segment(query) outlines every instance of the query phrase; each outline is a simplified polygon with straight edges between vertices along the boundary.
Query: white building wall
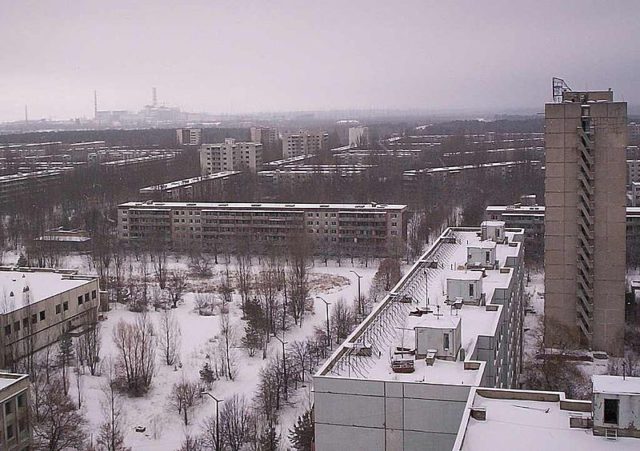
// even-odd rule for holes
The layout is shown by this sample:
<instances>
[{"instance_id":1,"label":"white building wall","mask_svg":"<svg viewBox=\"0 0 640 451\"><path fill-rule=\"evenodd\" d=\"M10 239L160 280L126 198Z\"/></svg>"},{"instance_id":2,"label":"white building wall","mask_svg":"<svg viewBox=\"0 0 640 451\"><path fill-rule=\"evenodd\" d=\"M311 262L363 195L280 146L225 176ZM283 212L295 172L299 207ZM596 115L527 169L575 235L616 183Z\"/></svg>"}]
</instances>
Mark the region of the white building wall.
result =
<instances>
[{"instance_id":1,"label":"white building wall","mask_svg":"<svg viewBox=\"0 0 640 451\"><path fill-rule=\"evenodd\" d=\"M316 451L363 450L371 451L402 450L410 451L427 450L449 450L453 445L470 390L470 386L456 386L418 383L370 381L319 376L314 379L314 413L316 428Z\"/></svg>"}]
</instances>

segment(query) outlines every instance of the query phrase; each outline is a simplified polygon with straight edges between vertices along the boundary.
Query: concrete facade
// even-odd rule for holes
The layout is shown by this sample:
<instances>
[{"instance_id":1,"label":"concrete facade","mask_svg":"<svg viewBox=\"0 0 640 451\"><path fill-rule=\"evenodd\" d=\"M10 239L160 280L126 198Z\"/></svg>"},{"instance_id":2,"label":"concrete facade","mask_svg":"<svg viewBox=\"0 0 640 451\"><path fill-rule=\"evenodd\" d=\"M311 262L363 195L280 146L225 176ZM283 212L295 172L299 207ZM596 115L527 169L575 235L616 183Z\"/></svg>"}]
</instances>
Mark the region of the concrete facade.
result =
<instances>
[{"instance_id":1,"label":"concrete facade","mask_svg":"<svg viewBox=\"0 0 640 451\"><path fill-rule=\"evenodd\" d=\"M227 138L224 143L218 144L203 144L200 149L200 163L201 173L203 176L223 171L229 171L248 170L254 173L262 168L262 144L253 142L238 142L231 138Z\"/></svg>"},{"instance_id":2,"label":"concrete facade","mask_svg":"<svg viewBox=\"0 0 640 451\"><path fill-rule=\"evenodd\" d=\"M550 348L567 339L577 345L621 355L623 348L625 273L625 208L626 162L625 152L627 141L626 102L613 102L613 95L609 90L585 93L565 92L564 102L547 104L545 110L546 169L545 186L545 344Z\"/></svg>"},{"instance_id":3,"label":"concrete facade","mask_svg":"<svg viewBox=\"0 0 640 451\"><path fill-rule=\"evenodd\" d=\"M65 333L82 332L85 327L95 324L100 300L100 291L97 277L79 275L74 271L43 269L0 267L0 288L2 296L0 319L0 346L4 351L0 356L0 368L8 368L18 360L57 341Z\"/></svg>"},{"instance_id":4,"label":"concrete facade","mask_svg":"<svg viewBox=\"0 0 640 451\"><path fill-rule=\"evenodd\" d=\"M368 204L320 204L234 203L130 202L118 206L118 237L123 240L138 241L161 239L173 247L185 249L198 246L211 251L222 245L236 245L240 240L255 243L287 245L288 239L302 233L315 243L316 249L344 255L354 254L385 255L389 247L404 240L406 233L406 205Z\"/></svg>"},{"instance_id":5,"label":"concrete facade","mask_svg":"<svg viewBox=\"0 0 640 451\"><path fill-rule=\"evenodd\" d=\"M282 145L283 159L304 155L316 154L323 150L328 149L328 133L324 132L317 132L301 131L297 133L287 133L282 136Z\"/></svg>"},{"instance_id":6,"label":"concrete facade","mask_svg":"<svg viewBox=\"0 0 640 451\"><path fill-rule=\"evenodd\" d=\"M4 451L27 451L31 449L32 443L32 432L29 409L30 404L29 385L29 380L27 375L7 373L0 373L0 449Z\"/></svg>"}]
</instances>

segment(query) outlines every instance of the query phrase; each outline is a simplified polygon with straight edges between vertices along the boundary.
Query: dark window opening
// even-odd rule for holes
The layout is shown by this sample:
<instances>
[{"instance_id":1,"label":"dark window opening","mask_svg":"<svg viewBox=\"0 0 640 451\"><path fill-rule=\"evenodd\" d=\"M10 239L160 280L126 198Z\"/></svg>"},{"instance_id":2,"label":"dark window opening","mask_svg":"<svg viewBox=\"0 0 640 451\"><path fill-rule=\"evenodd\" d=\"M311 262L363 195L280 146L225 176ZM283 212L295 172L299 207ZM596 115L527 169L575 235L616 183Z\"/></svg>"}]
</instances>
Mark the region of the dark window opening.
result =
<instances>
[{"instance_id":1,"label":"dark window opening","mask_svg":"<svg viewBox=\"0 0 640 451\"><path fill-rule=\"evenodd\" d=\"M604 423L613 424L618 424L619 404L619 400L615 399L604 399Z\"/></svg>"}]
</instances>

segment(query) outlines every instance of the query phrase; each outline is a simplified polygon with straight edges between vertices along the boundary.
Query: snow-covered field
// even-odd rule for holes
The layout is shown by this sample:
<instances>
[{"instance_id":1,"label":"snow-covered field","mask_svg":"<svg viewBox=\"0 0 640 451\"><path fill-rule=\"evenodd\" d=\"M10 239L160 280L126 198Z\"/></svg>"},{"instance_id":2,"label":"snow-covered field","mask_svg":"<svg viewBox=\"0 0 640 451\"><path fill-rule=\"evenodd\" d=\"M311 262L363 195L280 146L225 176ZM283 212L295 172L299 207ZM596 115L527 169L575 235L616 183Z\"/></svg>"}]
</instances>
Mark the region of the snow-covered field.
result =
<instances>
[{"instance_id":1,"label":"snow-covered field","mask_svg":"<svg viewBox=\"0 0 640 451\"><path fill-rule=\"evenodd\" d=\"M186 434L198 435L204 419L215 414L215 402L206 396L193 410L188 428L183 425L182 418L175 407L171 406L170 396L174 383L184 380L199 381L199 372L215 345L220 329L220 316L199 316L194 309L195 293L189 291L173 313L180 324L181 332L180 366L168 366L162 363L159 349L157 353L157 370L150 390L146 396L139 398L125 398L123 403L126 429L125 444L135 450L174 450L179 448ZM314 296L320 295L333 305L341 297L350 304L357 296L358 280L352 269L361 276L361 293L366 296L377 268L377 261L370 262L367 269L356 261L354 267L349 260L343 260L341 268L331 260L325 268L324 262L316 261L310 271L311 295L314 299L313 310L306 315L302 327L294 326L286 332L284 339L289 343L313 335L315 328L325 326L325 304ZM238 362L238 375L233 381L221 379L214 383L211 392L215 397L225 399L237 394L245 394L248 400L252 399L258 383L260 369L267 363L268 359L263 360L261 351L251 358L241 344L241 339L244 334L244 322L241 318L240 298L236 291L229 309L230 321L237 333L235 354ZM104 397L102 390L106 380L106 375L96 376L84 374L80 381L84 413L94 437L103 419L101 404ZM105 365L115 354L116 350L111 333L120 319L133 322L137 314L129 311L124 305L111 304L112 310L104 314L105 319L101 323L102 348L100 357ZM286 446L288 432L298 416L312 404L310 380L301 386L281 413L280 424L282 443ZM64 267L78 269L83 272L93 272L87 256L74 255L64 258ZM186 259L170 256L171 269L186 269ZM269 345L269 354L281 353L281 343L272 339ZM151 320L158 326L161 313L151 309L148 313ZM77 399L77 390L73 380L70 392L72 398ZM224 265L216 265L213 269L214 274L221 272ZM142 426L147 429L142 433L133 431L136 426ZM210 281L193 279L194 286ZM230 271L236 270L231 264Z\"/></svg>"}]
</instances>

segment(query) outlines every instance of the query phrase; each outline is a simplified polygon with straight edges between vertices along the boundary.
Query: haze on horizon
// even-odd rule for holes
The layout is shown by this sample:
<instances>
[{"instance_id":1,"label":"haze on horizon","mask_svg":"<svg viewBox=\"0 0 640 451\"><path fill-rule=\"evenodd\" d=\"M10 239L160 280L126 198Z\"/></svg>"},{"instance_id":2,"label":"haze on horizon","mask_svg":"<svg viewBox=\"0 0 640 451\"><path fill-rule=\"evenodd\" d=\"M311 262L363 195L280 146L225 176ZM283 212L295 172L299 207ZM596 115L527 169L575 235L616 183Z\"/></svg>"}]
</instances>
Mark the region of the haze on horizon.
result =
<instances>
[{"instance_id":1,"label":"haze on horizon","mask_svg":"<svg viewBox=\"0 0 640 451\"><path fill-rule=\"evenodd\" d=\"M67 1L25 0L17 2L4 2L0 16L0 121L21 120L28 104L30 118L93 117L93 89L98 91L100 110L119 109L137 110L150 102L151 86L157 86L160 101L187 111L222 113L269 111L350 109L418 109L428 111L485 111L542 110L542 103L551 99L551 76L564 77L574 89L614 89L616 99L639 105L640 52L636 49L640 36L640 2L632 0L609 1L438 1L337 1L307 2L287 0L263 1L188 0L183 2L157 0Z\"/></svg>"}]
</instances>

